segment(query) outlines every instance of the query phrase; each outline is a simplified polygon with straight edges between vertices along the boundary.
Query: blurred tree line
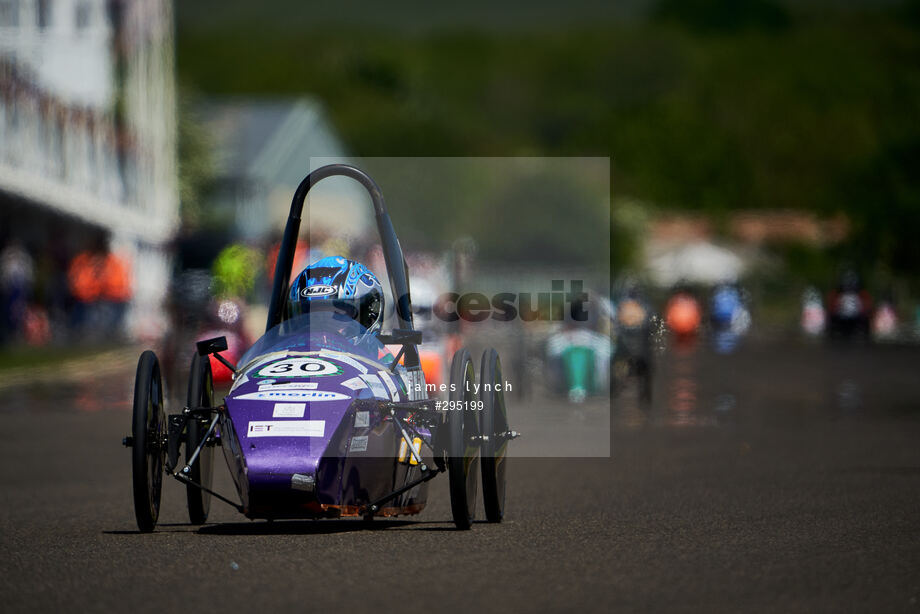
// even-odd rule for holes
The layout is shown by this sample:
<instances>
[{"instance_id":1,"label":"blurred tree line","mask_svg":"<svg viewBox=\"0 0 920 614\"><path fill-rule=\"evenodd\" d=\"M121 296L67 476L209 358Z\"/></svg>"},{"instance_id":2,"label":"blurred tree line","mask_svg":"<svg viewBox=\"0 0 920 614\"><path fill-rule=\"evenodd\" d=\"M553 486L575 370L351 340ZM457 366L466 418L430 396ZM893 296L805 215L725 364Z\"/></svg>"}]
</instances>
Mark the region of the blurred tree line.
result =
<instances>
[{"instance_id":1,"label":"blurred tree line","mask_svg":"<svg viewBox=\"0 0 920 614\"><path fill-rule=\"evenodd\" d=\"M314 95L321 99L351 151L360 156L443 156L592 155L612 158L612 192L665 208L698 211L719 219L739 208L795 208L830 216L841 211L852 220L852 238L828 256L881 265L899 273L918 274L920 243L912 236L920 226L920 62L920 3L802 2L785 4L772 0L664 0L640 6L629 18L566 20L563 28L529 21L527 27L443 27L404 30L310 21L310 7L284 2L283 10L260 6L258 16L225 18L207 28L207 10L184 3L177 6L179 77L209 95ZM632 251L618 247L612 252L616 264L630 260ZM501 216L510 220L541 215L531 209ZM626 231L614 229L614 246L630 243ZM578 236L557 236L560 245L578 247ZM462 206L442 214L463 217Z\"/></svg>"}]
</instances>

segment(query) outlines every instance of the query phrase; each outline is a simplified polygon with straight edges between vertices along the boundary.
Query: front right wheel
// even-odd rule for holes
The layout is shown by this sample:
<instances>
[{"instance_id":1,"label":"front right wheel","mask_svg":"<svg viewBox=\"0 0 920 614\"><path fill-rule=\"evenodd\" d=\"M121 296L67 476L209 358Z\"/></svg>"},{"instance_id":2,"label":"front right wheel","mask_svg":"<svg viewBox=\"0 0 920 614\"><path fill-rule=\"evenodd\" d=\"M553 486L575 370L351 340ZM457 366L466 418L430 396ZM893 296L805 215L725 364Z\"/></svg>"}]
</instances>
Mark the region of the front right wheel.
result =
<instances>
[{"instance_id":1,"label":"front right wheel","mask_svg":"<svg viewBox=\"0 0 920 614\"><path fill-rule=\"evenodd\" d=\"M451 367L450 388L446 422L447 433L447 465L449 481L452 516L456 527L463 530L470 529L475 513L477 494L477 474L479 458L479 427L473 403L476 399L475 386L475 371L469 352L465 349L460 349L455 353Z\"/></svg>"},{"instance_id":2,"label":"front right wheel","mask_svg":"<svg viewBox=\"0 0 920 614\"><path fill-rule=\"evenodd\" d=\"M489 348L482 355L480 375L480 398L482 405L480 416L480 431L482 435L481 452L481 469L484 507L487 521L494 523L501 522L504 514L507 456L510 432L508 413L504 398L504 385L500 359L496 350Z\"/></svg>"}]
</instances>

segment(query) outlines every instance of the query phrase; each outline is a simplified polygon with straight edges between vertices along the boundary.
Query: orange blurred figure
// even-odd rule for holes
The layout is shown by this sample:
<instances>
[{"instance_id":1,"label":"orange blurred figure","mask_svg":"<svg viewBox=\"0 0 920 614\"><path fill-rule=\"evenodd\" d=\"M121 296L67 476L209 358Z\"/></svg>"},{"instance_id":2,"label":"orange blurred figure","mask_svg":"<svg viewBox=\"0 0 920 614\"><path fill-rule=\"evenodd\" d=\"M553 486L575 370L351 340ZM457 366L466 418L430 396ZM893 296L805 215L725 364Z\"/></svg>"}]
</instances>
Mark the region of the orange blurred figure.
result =
<instances>
[{"instance_id":1,"label":"orange blurred figure","mask_svg":"<svg viewBox=\"0 0 920 614\"><path fill-rule=\"evenodd\" d=\"M91 303L99 299L102 288L101 274L102 258L98 253L92 250L87 250L76 255L71 262L68 271L68 279L72 296L81 303Z\"/></svg>"},{"instance_id":2,"label":"orange blurred figure","mask_svg":"<svg viewBox=\"0 0 920 614\"><path fill-rule=\"evenodd\" d=\"M26 310L23 325L23 332L25 340L29 345L38 346L43 346L49 343L52 335L50 323L47 312L44 308L36 305L31 305Z\"/></svg>"},{"instance_id":3,"label":"orange blurred figure","mask_svg":"<svg viewBox=\"0 0 920 614\"><path fill-rule=\"evenodd\" d=\"M425 376L425 380L426 384L432 384L439 388L443 382L443 361L441 353L437 351L419 349L419 356L422 369Z\"/></svg>"},{"instance_id":4,"label":"orange blurred figure","mask_svg":"<svg viewBox=\"0 0 920 614\"><path fill-rule=\"evenodd\" d=\"M684 292L680 292L671 297L666 307L665 316L667 327L678 336L692 336L696 334L701 322L701 313L698 301L691 294Z\"/></svg>"},{"instance_id":5,"label":"orange blurred figure","mask_svg":"<svg viewBox=\"0 0 920 614\"><path fill-rule=\"evenodd\" d=\"M298 240L296 245L292 268L292 274L297 271L301 270L310 264L310 244L304 240ZM265 268L266 276L270 283L274 277L281 241L276 241L271 245L267 251L265 261Z\"/></svg>"},{"instance_id":6,"label":"orange blurred figure","mask_svg":"<svg viewBox=\"0 0 920 614\"><path fill-rule=\"evenodd\" d=\"M103 259L101 264L100 289L100 298L120 304L129 301L132 295L132 287L131 268L126 259L109 252Z\"/></svg>"},{"instance_id":7,"label":"orange blurred figure","mask_svg":"<svg viewBox=\"0 0 920 614\"><path fill-rule=\"evenodd\" d=\"M90 338L103 339L108 334L120 334L128 304L133 294L132 270L128 259L108 251L106 238L97 238L89 248L77 254L70 263L68 269L68 281L71 294L77 302L74 326Z\"/></svg>"}]
</instances>

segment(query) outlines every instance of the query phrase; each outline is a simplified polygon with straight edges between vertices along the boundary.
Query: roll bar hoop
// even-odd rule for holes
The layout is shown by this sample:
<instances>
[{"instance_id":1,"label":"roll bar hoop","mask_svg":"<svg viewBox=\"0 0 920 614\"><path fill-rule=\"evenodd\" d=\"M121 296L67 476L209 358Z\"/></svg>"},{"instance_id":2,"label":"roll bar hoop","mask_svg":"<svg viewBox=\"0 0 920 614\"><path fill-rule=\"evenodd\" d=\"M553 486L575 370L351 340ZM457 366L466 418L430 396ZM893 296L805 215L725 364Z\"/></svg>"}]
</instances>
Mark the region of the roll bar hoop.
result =
<instances>
[{"instance_id":1,"label":"roll bar hoop","mask_svg":"<svg viewBox=\"0 0 920 614\"><path fill-rule=\"evenodd\" d=\"M383 195L378 185L367 173L353 166L345 164L331 164L312 171L304 178L295 191L280 247L274 274L273 287L266 326L266 332L281 322L299 233L305 199L311 188L322 179L333 176L349 177L359 182L369 192L375 212L375 216L400 329L414 331L409 284L408 270L401 247L386 208ZM414 345L406 348L405 364L407 368L419 367L418 350Z\"/></svg>"}]
</instances>

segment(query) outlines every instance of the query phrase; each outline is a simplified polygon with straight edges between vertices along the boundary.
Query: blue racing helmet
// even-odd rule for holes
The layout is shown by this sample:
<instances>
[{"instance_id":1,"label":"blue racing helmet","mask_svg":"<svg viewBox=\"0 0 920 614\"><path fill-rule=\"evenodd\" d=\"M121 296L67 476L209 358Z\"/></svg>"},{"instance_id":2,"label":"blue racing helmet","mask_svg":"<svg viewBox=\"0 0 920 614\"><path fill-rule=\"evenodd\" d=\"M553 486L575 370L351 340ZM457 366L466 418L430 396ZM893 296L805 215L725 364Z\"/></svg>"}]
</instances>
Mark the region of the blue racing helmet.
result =
<instances>
[{"instance_id":1,"label":"blue racing helmet","mask_svg":"<svg viewBox=\"0 0 920 614\"><path fill-rule=\"evenodd\" d=\"M341 257L324 257L310 265L299 274L290 289L286 314L289 319L313 311L331 311L347 316L356 321L369 332L376 333L381 330L383 321L384 299L383 287L375 275L363 264Z\"/></svg>"}]
</instances>

